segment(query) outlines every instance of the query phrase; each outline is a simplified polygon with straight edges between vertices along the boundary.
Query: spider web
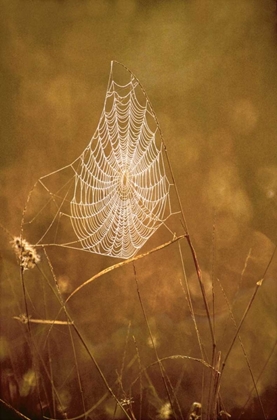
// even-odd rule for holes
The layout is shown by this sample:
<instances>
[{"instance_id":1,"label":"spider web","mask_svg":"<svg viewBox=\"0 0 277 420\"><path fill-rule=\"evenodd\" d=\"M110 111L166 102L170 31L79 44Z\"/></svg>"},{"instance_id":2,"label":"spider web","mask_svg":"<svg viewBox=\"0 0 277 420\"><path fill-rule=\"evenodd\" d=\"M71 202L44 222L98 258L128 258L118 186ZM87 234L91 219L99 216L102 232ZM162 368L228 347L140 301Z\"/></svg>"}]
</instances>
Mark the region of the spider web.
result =
<instances>
[{"instance_id":1,"label":"spider web","mask_svg":"<svg viewBox=\"0 0 277 420\"><path fill-rule=\"evenodd\" d=\"M70 165L41 178L39 182L50 195L50 200L56 205L56 214L37 244L41 244L46 240L51 241L48 234L64 215L68 218L74 234L69 241L63 242L63 246L77 247L94 253L126 259L133 257L172 213L170 199L170 183L166 173L163 155L163 145L157 120L151 105L138 79L120 63L111 62L111 69L103 108L97 128L90 142L80 156ZM57 190L57 183L53 182L52 187L47 185L48 178L64 170L73 170L72 182L65 182L64 186ZM114 71L115 66L120 68L128 78L127 82L118 84ZM58 237L56 228L55 236Z\"/></svg>"},{"instance_id":2,"label":"spider web","mask_svg":"<svg viewBox=\"0 0 277 420\"><path fill-rule=\"evenodd\" d=\"M84 248L97 253L124 258L128 258L134 255L165 220L165 212L169 196L169 183L165 173L162 154L162 148L157 146L156 139L157 126L152 130L150 125L155 118L147 100L142 105L137 98L136 89L140 88L137 81L132 75L129 83L123 86L116 83L111 72L110 82L107 90L104 108L97 129L90 143L81 156L79 167L75 175L75 187L74 196L71 202L71 219L73 227Z\"/></svg>"}]
</instances>

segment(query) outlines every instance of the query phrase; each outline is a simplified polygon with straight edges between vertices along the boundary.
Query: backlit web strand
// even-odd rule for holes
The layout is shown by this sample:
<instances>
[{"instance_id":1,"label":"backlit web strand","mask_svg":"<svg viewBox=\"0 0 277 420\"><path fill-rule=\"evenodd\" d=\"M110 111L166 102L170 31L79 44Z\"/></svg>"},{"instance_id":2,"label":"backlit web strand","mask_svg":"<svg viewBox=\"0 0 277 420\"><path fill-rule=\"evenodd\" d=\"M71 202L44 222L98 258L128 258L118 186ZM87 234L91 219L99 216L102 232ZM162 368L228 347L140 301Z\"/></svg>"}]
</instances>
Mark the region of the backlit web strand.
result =
<instances>
[{"instance_id":1,"label":"backlit web strand","mask_svg":"<svg viewBox=\"0 0 277 420\"><path fill-rule=\"evenodd\" d=\"M120 85L113 80L113 62L104 106L97 129L89 144L80 157L78 167L74 169L75 173L75 183L74 196L70 204L72 226L84 249L97 253L122 258L130 258L138 251L169 215L169 193L170 185L165 172L162 151L162 144L158 145L156 139L157 127L153 113L147 99L142 93L141 88L137 80L132 75L128 84ZM144 98L144 103L138 100L138 95Z\"/></svg>"}]
</instances>

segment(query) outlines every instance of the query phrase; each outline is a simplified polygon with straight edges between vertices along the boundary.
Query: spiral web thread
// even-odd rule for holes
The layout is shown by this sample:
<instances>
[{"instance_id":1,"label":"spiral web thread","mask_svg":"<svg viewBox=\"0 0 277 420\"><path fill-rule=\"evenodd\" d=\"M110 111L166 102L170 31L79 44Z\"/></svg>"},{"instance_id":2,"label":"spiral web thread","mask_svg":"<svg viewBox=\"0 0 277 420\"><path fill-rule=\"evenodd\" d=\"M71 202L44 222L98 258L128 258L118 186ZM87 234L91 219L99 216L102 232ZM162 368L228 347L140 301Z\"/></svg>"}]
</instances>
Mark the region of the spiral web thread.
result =
<instances>
[{"instance_id":1,"label":"spiral web thread","mask_svg":"<svg viewBox=\"0 0 277 420\"><path fill-rule=\"evenodd\" d=\"M156 118L148 101L137 79L130 72L130 81L124 85L117 84L113 77L113 67L116 63L112 62L110 76L104 106L98 126L89 144L79 158L78 166L74 169L75 173L75 182L74 195L70 203L72 226L84 249L100 254L122 258L130 258L136 253L170 215L171 211L169 192L170 184L166 175L162 153L162 142L158 145L156 140L158 129Z\"/></svg>"}]
</instances>

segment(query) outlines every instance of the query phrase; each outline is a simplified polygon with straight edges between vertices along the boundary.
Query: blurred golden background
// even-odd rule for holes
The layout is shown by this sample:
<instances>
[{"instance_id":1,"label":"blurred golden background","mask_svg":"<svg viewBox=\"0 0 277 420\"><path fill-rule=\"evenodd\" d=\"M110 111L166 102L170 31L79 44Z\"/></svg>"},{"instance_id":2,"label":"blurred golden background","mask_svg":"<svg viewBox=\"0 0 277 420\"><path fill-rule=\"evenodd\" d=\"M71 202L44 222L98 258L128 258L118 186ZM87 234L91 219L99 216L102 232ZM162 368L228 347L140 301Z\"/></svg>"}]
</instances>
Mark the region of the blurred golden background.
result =
<instances>
[{"instance_id":1,"label":"blurred golden background","mask_svg":"<svg viewBox=\"0 0 277 420\"><path fill-rule=\"evenodd\" d=\"M212 278L219 278L234 306L239 321L257 281L262 277L277 242L277 61L276 2L272 0L102 0L97 1L57 0L1 0L1 62L0 223L13 235L19 235L22 214L28 194L36 181L41 177L72 162L88 144L97 126L104 102L111 60L122 62L137 76L147 93L159 120L176 180L189 229L209 292ZM87 293L83 292L70 309L111 378L121 362L128 326L132 324L132 334L148 346L142 356L148 360L149 344L133 277L133 269L129 267L89 286ZM178 254L178 247L174 245L146 262L138 263L137 270L143 297L162 356L177 353L199 357L195 334L180 286L181 271ZM275 257L270 267L264 286L245 323L244 337L256 379L264 368L259 390L264 399L269 418L274 419L277 414L275 396L276 386L276 286L277 264ZM22 356L22 342L14 344L19 335L18 324L11 318L24 310L16 261L9 248L9 237L3 232L1 242L1 362L18 383L29 370L15 361ZM65 294L98 271L115 262L112 258L83 254L76 257L61 250L50 255L61 288ZM236 419L253 385L245 380L243 356L238 346L234 351L223 387L224 400ZM235 331L224 325L229 311L219 289L216 303L218 345L225 349ZM204 341L206 337L207 324L203 321L203 305L191 263L188 261L188 274ZM193 379L193 369L186 368L185 407L202 398L198 392L200 380ZM35 306L37 289L35 275L31 273L30 300ZM253 401L247 419L259 419ZM21 383L19 394L26 400L28 392ZM156 245L164 241L163 233L156 232ZM49 311L55 313L50 298ZM58 365L58 376L65 367ZM112 418L107 403L105 412ZM83 411L79 406L75 414Z\"/></svg>"}]
</instances>

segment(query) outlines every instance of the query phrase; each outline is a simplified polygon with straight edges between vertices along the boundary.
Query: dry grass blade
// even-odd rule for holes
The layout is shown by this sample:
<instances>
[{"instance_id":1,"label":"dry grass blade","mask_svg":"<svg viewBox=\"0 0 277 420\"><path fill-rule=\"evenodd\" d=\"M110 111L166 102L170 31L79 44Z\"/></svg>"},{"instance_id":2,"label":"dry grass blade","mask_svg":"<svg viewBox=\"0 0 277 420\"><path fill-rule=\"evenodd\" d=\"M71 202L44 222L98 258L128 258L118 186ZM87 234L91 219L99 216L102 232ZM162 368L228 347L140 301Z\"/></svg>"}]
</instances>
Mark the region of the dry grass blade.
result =
<instances>
[{"instance_id":1,"label":"dry grass blade","mask_svg":"<svg viewBox=\"0 0 277 420\"><path fill-rule=\"evenodd\" d=\"M91 283L98 278L116 269L124 266L129 264L146 257L167 247L179 240L183 239L186 235L181 235L177 237L175 237L169 241L149 251L139 255L123 261L113 265L99 272L83 283L72 292L68 297L65 302L65 304L69 302L74 295L86 286Z\"/></svg>"},{"instance_id":2,"label":"dry grass blade","mask_svg":"<svg viewBox=\"0 0 277 420\"><path fill-rule=\"evenodd\" d=\"M0 399L0 401L5 407L9 409L13 412L19 417L25 420L31 420L30 418L24 415L12 406L2 399Z\"/></svg>"}]
</instances>

